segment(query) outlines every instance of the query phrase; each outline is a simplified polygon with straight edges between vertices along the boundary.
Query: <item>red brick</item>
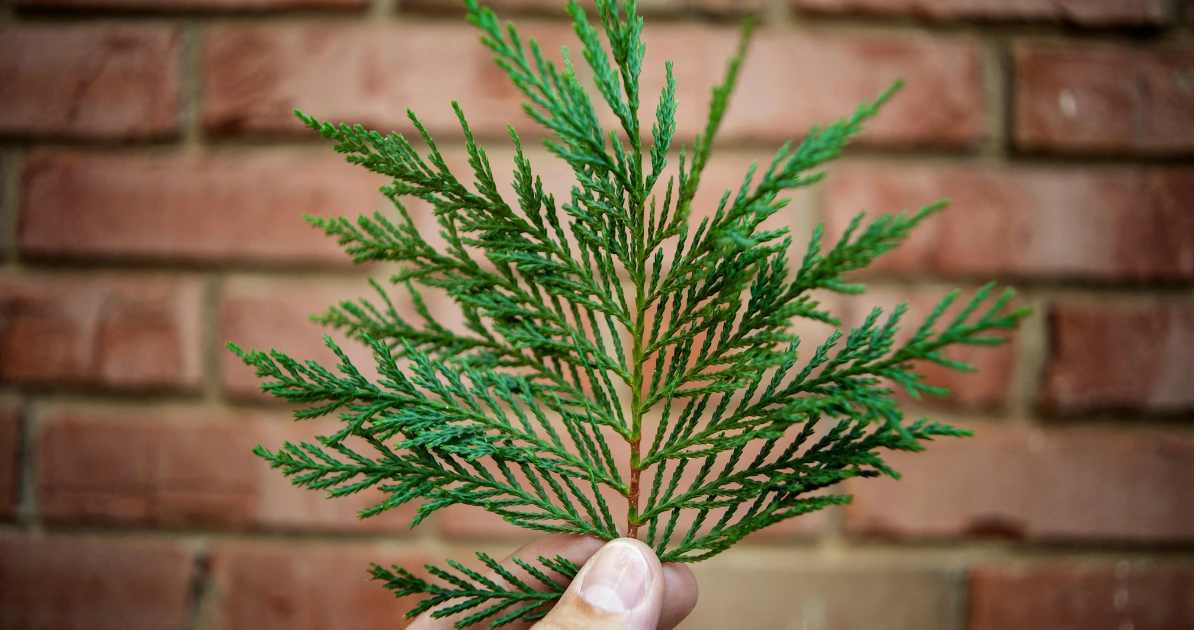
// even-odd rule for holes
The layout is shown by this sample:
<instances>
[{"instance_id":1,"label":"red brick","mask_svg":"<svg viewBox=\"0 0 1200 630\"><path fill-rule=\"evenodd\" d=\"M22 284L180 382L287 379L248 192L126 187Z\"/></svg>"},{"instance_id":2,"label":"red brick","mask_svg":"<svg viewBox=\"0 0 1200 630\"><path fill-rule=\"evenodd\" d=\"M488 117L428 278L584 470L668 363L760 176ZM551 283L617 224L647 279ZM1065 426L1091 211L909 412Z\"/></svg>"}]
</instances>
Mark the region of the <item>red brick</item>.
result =
<instances>
[{"instance_id":1,"label":"red brick","mask_svg":"<svg viewBox=\"0 0 1200 630\"><path fill-rule=\"evenodd\" d=\"M313 265L318 264L349 265L349 259L334 240L306 223L301 215L359 215L390 206L377 189L383 180L359 167L344 163L332 152L317 154L290 150L207 154L160 154L38 153L25 164L17 240L21 255L43 259L104 260L133 260L163 263Z\"/></svg>"},{"instance_id":2,"label":"red brick","mask_svg":"<svg viewBox=\"0 0 1200 630\"><path fill-rule=\"evenodd\" d=\"M204 42L203 63L204 95L203 118L206 128L217 134L310 134L291 113L298 108L313 116L386 130L399 129L408 134L411 127L404 110L412 109L446 147L460 145L461 131L449 101L457 98L477 134L498 136L509 122L524 132L536 127L519 109L523 96L491 61L491 53L478 40L479 34L466 24L432 23L394 27L323 25L255 26L231 25L211 29ZM533 30L551 51L555 42L566 43L570 32L565 25ZM441 52L432 56L427 53L435 48Z\"/></svg>"},{"instance_id":3,"label":"red brick","mask_svg":"<svg viewBox=\"0 0 1200 630\"><path fill-rule=\"evenodd\" d=\"M923 402L960 408L983 409L1001 409L1008 400L1015 365L1016 347L1011 341L999 347L959 345L947 351L948 358L965 362L976 367L977 372L959 372L946 367L929 364L919 364L918 372L924 375L926 384L948 388L954 393L944 399L926 398ZM907 303L908 309L901 323L899 344L910 338L925 318L949 291L928 288L910 289L871 287L865 295L847 296L834 305L834 314L841 318L846 332L852 327L860 326L875 306L883 308L885 318L902 303ZM974 295L975 287L964 287L960 296L949 312L939 320L936 330L942 330ZM907 400L907 394L898 389L896 397Z\"/></svg>"},{"instance_id":4,"label":"red brick","mask_svg":"<svg viewBox=\"0 0 1200 630\"><path fill-rule=\"evenodd\" d=\"M1106 409L1122 409L1149 412L1190 412L1193 406L1193 309L1189 299L1188 304L1125 304L1117 302L1064 301L1056 304L1051 312L1051 351L1042 391L1042 402L1047 409L1060 414L1077 414Z\"/></svg>"},{"instance_id":5,"label":"red brick","mask_svg":"<svg viewBox=\"0 0 1200 630\"><path fill-rule=\"evenodd\" d=\"M457 98L479 136L504 137L506 122L526 133L535 127L518 109L523 97L494 65L470 28L438 24L403 27L292 26L288 27L231 26L212 30L205 42L204 67L205 94L204 119L207 129L220 134L274 134L303 132L291 114L294 107L320 117L383 129L410 129L403 109L413 109L436 137L459 137L458 123L447 101ZM723 128L722 139L778 141L803 136L814 123L826 124L851 113L860 101L873 98L896 78L907 76L910 86L864 134L863 139L876 144L963 145L979 139L983 128L982 88L977 47L962 39L865 39L764 32L757 38ZM689 139L704 126L710 87L720 79L738 36L735 28L653 24L646 31L648 50L641 92L657 96L663 78L662 65L669 57L675 59L680 101L678 138ZM564 26L540 25L522 31L536 38L546 50L578 46ZM410 59L435 45L448 53L414 66ZM794 64L796 57L822 58L822 64ZM654 107L645 107L647 130ZM819 86L821 99L811 98Z\"/></svg>"},{"instance_id":6,"label":"red brick","mask_svg":"<svg viewBox=\"0 0 1200 630\"><path fill-rule=\"evenodd\" d=\"M359 369L372 376L376 375L373 354L365 344L309 320L311 315L324 313L327 308L345 300L369 299L373 304L382 305L382 301L364 278L338 281L276 281L247 278L228 280L221 291L219 342L221 381L225 393L237 398L273 399L259 389L260 381L254 374L254 368L245 365L239 357L223 348L226 341L230 341L247 350L278 350L300 360L312 359L331 369L336 367L337 359L325 344L323 336L330 333ZM394 291L394 301L405 307L407 293ZM415 317L410 313L404 313L411 319Z\"/></svg>"},{"instance_id":7,"label":"red brick","mask_svg":"<svg viewBox=\"0 0 1200 630\"><path fill-rule=\"evenodd\" d=\"M21 474L21 420L19 408L11 404L1 404L0 409L0 521L13 519L17 512Z\"/></svg>"},{"instance_id":8,"label":"red brick","mask_svg":"<svg viewBox=\"0 0 1200 630\"><path fill-rule=\"evenodd\" d=\"M1035 151L1158 154L1191 154L1193 145L1192 49L1162 48L1145 49L1105 44L1081 45L1075 42L1069 46L1038 42L1020 42L1014 48L1014 137L1018 148Z\"/></svg>"},{"instance_id":9,"label":"red brick","mask_svg":"<svg viewBox=\"0 0 1200 630\"><path fill-rule=\"evenodd\" d=\"M1005 0L792 0L795 7L817 13L847 13L882 17L907 16L939 21L962 20L1060 22L1088 26L1141 25L1164 25L1170 22L1173 9L1170 0L1026 0L1022 2Z\"/></svg>"},{"instance_id":10,"label":"red brick","mask_svg":"<svg viewBox=\"0 0 1200 630\"><path fill-rule=\"evenodd\" d=\"M1087 630L1097 628L1135 628L1139 630L1169 630L1192 627L1193 574L1191 565L1161 565L1122 561L1114 564L1093 562L1073 564L991 565L973 569L970 576L969 629L976 630Z\"/></svg>"},{"instance_id":11,"label":"red brick","mask_svg":"<svg viewBox=\"0 0 1200 630\"><path fill-rule=\"evenodd\" d=\"M908 86L890 102L877 118L867 124L860 138L865 143L879 145L925 145L956 146L972 144L983 135L984 112L979 51L974 43L963 39L932 37L915 38L813 34L764 29L755 36L719 136L723 140L775 142L800 139L815 125L826 125L853 113L859 102L874 99L895 80L904 77ZM701 131L706 121L711 87L722 79L729 58L736 47L737 29L731 27L659 26L646 29L647 51L642 91L656 100L662 85L664 61L674 60L679 104L677 140L691 144L693 135ZM797 63L796 59L821 59L820 63Z\"/></svg>"},{"instance_id":12,"label":"red brick","mask_svg":"<svg viewBox=\"0 0 1200 630\"><path fill-rule=\"evenodd\" d=\"M976 437L938 440L924 453L887 452L883 458L905 476L899 483L889 479L854 479L845 490L856 497L844 513L848 530L854 534L896 538L929 539L993 536L1048 542L1123 542L1153 544L1192 540L1192 440L1190 434L1094 428L1036 429L975 425Z\"/></svg>"},{"instance_id":13,"label":"red brick","mask_svg":"<svg viewBox=\"0 0 1200 630\"><path fill-rule=\"evenodd\" d=\"M15 6L33 9L92 9L130 11L173 12L186 12L202 10L209 10L237 12L250 12L292 10L319 10L323 9L340 10L362 9L368 6L370 0L12 0Z\"/></svg>"},{"instance_id":14,"label":"red brick","mask_svg":"<svg viewBox=\"0 0 1200 630\"><path fill-rule=\"evenodd\" d=\"M11 273L0 276L0 381L41 386L83 386L124 390L197 389L201 383L202 360L200 351L202 284L193 278L101 275L33 274L20 275Z\"/></svg>"},{"instance_id":15,"label":"red brick","mask_svg":"<svg viewBox=\"0 0 1200 630\"><path fill-rule=\"evenodd\" d=\"M179 132L181 32L179 28L160 26L90 25L68 26L25 26L0 31L0 122L0 135L97 139L143 139L173 137Z\"/></svg>"},{"instance_id":16,"label":"red brick","mask_svg":"<svg viewBox=\"0 0 1200 630\"><path fill-rule=\"evenodd\" d=\"M335 420L292 423L282 414L220 412L198 409L104 409L67 406L51 408L39 424L38 448L38 503L46 519L58 523L108 523L170 527L202 526L223 529L264 529L298 531L368 531L404 535L416 508L404 507L360 522L357 512L380 501L383 495L372 490L339 500L327 500L323 492L293 487L280 471L271 468L250 451L257 444L276 449L286 442L315 442L315 436L334 432Z\"/></svg>"},{"instance_id":17,"label":"red brick","mask_svg":"<svg viewBox=\"0 0 1200 630\"><path fill-rule=\"evenodd\" d=\"M899 249L878 259L869 269L894 274L933 273L946 276L991 279L997 276L1043 279L1136 280L1180 280L1192 278L1192 174L1190 170L1112 168L1108 167L1051 169L930 165L856 164L836 167L826 188L825 218L830 243L838 237L856 214L865 209L871 215L917 209L940 199L950 199L951 206L919 227Z\"/></svg>"},{"instance_id":18,"label":"red brick","mask_svg":"<svg viewBox=\"0 0 1200 630\"><path fill-rule=\"evenodd\" d=\"M194 562L188 549L179 542L67 536L40 536L6 533L0 540L0 628L52 628L60 630L184 630L191 627L191 596Z\"/></svg>"},{"instance_id":19,"label":"red brick","mask_svg":"<svg viewBox=\"0 0 1200 630\"><path fill-rule=\"evenodd\" d=\"M370 564L376 563L386 566L396 564L416 573L427 560L424 554L378 546L229 543L216 546L212 558L212 578L215 595L212 628L216 630L298 630L403 627L406 623L403 615L417 603L415 598L396 599L380 582L367 580Z\"/></svg>"}]
</instances>

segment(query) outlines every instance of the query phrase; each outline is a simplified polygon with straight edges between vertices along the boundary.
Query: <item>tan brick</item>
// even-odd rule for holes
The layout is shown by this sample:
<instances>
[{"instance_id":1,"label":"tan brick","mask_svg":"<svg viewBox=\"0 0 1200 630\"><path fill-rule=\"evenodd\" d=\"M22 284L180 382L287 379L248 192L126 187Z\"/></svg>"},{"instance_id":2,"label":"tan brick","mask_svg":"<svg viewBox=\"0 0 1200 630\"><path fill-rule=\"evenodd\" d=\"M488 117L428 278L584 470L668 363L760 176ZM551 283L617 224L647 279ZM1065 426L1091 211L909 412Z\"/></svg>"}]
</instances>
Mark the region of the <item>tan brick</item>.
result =
<instances>
[{"instance_id":1,"label":"tan brick","mask_svg":"<svg viewBox=\"0 0 1200 630\"><path fill-rule=\"evenodd\" d=\"M922 224L899 249L878 258L869 270L899 274L924 273L989 280L1001 276L1042 279L1149 280L1181 280L1192 276L1192 172L1172 169L1083 168L1039 169L1024 167L986 168L969 166L858 164L834 167L826 191L827 244L834 241L861 210L872 216L885 212L913 211L941 199L950 199L951 206Z\"/></svg>"},{"instance_id":2,"label":"tan brick","mask_svg":"<svg viewBox=\"0 0 1200 630\"><path fill-rule=\"evenodd\" d=\"M73 152L38 153L27 161L24 171L17 241L21 254L27 257L80 260L132 260L161 263L305 265L348 265L350 260L335 241L304 221L302 215L328 216L368 214L391 206L376 190L385 180L356 166L344 163L331 152L312 153L289 150L209 154L112 154Z\"/></svg>"},{"instance_id":3,"label":"tan brick","mask_svg":"<svg viewBox=\"0 0 1200 630\"><path fill-rule=\"evenodd\" d=\"M889 479L854 479L844 489L856 498L845 511L847 529L853 534L906 539L945 539L963 537L997 536L1031 541L1165 543L1192 539L1192 440L1190 434L1099 428L1034 429L972 425L978 434L971 438L943 438L931 444L925 453L885 452L884 460L905 476L899 483Z\"/></svg>"},{"instance_id":4,"label":"tan brick","mask_svg":"<svg viewBox=\"0 0 1200 630\"><path fill-rule=\"evenodd\" d=\"M0 404L0 521L9 520L15 517L18 505L19 493L19 486L21 478L21 443L22 437L20 409L16 404Z\"/></svg>"},{"instance_id":5,"label":"tan brick","mask_svg":"<svg viewBox=\"0 0 1200 630\"><path fill-rule=\"evenodd\" d=\"M48 409L38 427L38 503L46 519L57 523L108 523L170 527L196 526L223 529L262 529L296 531L368 531L404 535L416 508L409 505L360 522L357 512L382 500L380 492L368 491L338 500L327 500L324 493L291 486L280 470L276 470L250 452L256 444L274 449L286 442L315 442L315 436L335 432L335 421L290 422L284 414L248 413L223 414L199 409L103 409L66 406Z\"/></svg>"},{"instance_id":6,"label":"tan brick","mask_svg":"<svg viewBox=\"0 0 1200 630\"><path fill-rule=\"evenodd\" d=\"M7 532L0 537L0 628L53 628L58 630L184 630L191 627L191 597L194 563L190 552L181 542L63 535L42 536Z\"/></svg>"},{"instance_id":7,"label":"tan brick","mask_svg":"<svg viewBox=\"0 0 1200 630\"><path fill-rule=\"evenodd\" d=\"M144 139L172 137L179 133L181 29L156 25L113 25L21 25L0 31L0 121L0 135L97 139Z\"/></svg>"},{"instance_id":8,"label":"tan brick","mask_svg":"<svg viewBox=\"0 0 1200 630\"><path fill-rule=\"evenodd\" d=\"M1035 151L1158 154L1191 154L1193 147L1193 70L1191 49L1139 48L1110 44L1064 45L1026 41L1014 47L1014 138L1019 148Z\"/></svg>"},{"instance_id":9,"label":"tan brick","mask_svg":"<svg viewBox=\"0 0 1200 630\"><path fill-rule=\"evenodd\" d=\"M199 388L201 377L200 328L202 285L193 278L119 276L115 275L25 274L8 273L0 276L0 381L41 386L76 386L132 390L191 390Z\"/></svg>"},{"instance_id":10,"label":"tan brick","mask_svg":"<svg viewBox=\"0 0 1200 630\"><path fill-rule=\"evenodd\" d=\"M1193 571L1191 565L1169 565L1123 561L1115 563L1086 562L1078 563L991 565L975 568L970 575L969 630L1082 630L1106 627L1148 630L1166 630L1191 627L1193 623Z\"/></svg>"},{"instance_id":11,"label":"tan brick","mask_svg":"<svg viewBox=\"0 0 1200 630\"><path fill-rule=\"evenodd\" d=\"M388 566L396 564L416 573L427 560L424 554L378 546L323 544L264 544L246 542L219 544L212 552L212 575L214 596L211 628L215 630L298 630L405 627L404 614L416 604L417 598L397 599L377 581L368 581L368 571L372 563Z\"/></svg>"},{"instance_id":12,"label":"tan brick","mask_svg":"<svg viewBox=\"0 0 1200 630\"><path fill-rule=\"evenodd\" d=\"M1027 0L1019 2L1006 0L793 0L793 5L802 10L828 14L855 14L882 17L910 16L925 20L947 21L956 20L1055 22L1087 26L1142 25L1164 25L1170 23L1173 11L1170 0Z\"/></svg>"},{"instance_id":13,"label":"tan brick","mask_svg":"<svg viewBox=\"0 0 1200 630\"><path fill-rule=\"evenodd\" d=\"M691 565L699 584L700 599L697 608L679 628L691 630L731 628L872 628L882 630L921 628L932 630L948 630L959 626L954 614L955 584L953 575L935 570L876 566L829 566L803 558L792 558L783 555L770 559L760 557L735 562L740 548L717 560Z\"/></svg>"},{"instance_id":14,"label":"tan brick","mask_svg":"<svg viewBox=\"0 0 1200 630\"><path fill-rule=\"evenodd\" d=\"M1193 408L1193 305L1154 303L1131 304L1064 300L1055 304L1051 313L1050 359L1045 374L1041 398L1044 408L1059 414L1077 414L1106 409L1121 409L1142 412L1187 412Z\"/></svg>"},{"instance_id":15,"label":"tan brick","mask_svg":"<svg viewBox=\"0 0 1200 630\"><path fill-rule=\"evenodd\" d=\"M927 397L923 402L960 408L995 409L1003 407L1009 396L1015 366L1016 348L1011 342L1000 346L954 346L947 351L948 358L965 362L976 367L977 372L959 372L946 367L930 364L918 364L918 372L923 375L927 384L950 389L953 393L945 399ZM861 325L874 307L878 306L884 310L883 320L902 303L907 303L908 309L901 323L901 330L897 338L899 344L909 339L928 315L949 291L930 288L912 289L871 287L864 295L843 297L834 308L834 314L842 319L844 331ZM935 326L935 330L943 330L974 294L975 287L964 287L960 296ZM976 312L976 318L990 306L990 302ZM898 389L897 397L903 399L908 396Z\"/></svg>"}]
</instances>

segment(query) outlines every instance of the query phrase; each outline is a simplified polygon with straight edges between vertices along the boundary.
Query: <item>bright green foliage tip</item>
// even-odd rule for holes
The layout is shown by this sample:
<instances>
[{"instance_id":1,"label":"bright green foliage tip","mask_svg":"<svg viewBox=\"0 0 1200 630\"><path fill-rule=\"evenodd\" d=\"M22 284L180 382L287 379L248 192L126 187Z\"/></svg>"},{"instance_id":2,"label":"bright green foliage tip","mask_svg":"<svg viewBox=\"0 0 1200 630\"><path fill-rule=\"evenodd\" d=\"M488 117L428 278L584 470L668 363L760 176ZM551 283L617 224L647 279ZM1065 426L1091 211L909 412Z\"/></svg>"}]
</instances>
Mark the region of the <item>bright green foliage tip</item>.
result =
<instances>
[{"instance_id":1,"label":"bright green foliage tip","mask_svg":"<svg viewBox=\"0 0 1200 630\"><path fill-rule=\"evenodd\" d=\"M338 360L336 372L280 354L232 348L266 380L263 389L300 407L297 419L339 414L343 429L317 441L257 452L299 485L342 496L375 487L387 497L365 517L417 500L417 522L453 503L477 506L526 529L613 538L639 534L665 561L694 562L716 555L749 534L781 520L849 501L851 497L817 492L854 476L898 475L879 457L882 450L921 450L921 440L968 433L923 419L907 424L891 395L895 385L915 397L947 393L924 383L915 370L923 362L970 370L944 354L951 344L997 345L1028 311L1008 309L1009 291L992 299L990 285L957 310L950 294L907 340L898 337L903 306L888 315L877 309L856 328L804 346L790 325L802 317L840 326L813 298L813 290L856 294L864 289L845 277L897 245L939 205L865 222L860 216L827 252L818 227L796 272L788 270L788 230L763 228L763 222L788 203L781 195L821 179L815 169L833 158L899 87L899 83L849 116L783 147L759 176L755 168L696 225L687 220L746 51L749 28L723 82L713 89L707 125L690 147L678 147L678 170L667 170L675 129L675 83L669 63L647 138L641 126L642 23L633 1L597 0L598 30L574 0L567 6L596 88L622 129L606 131L565 50L559 64L474 0L466 0L469 22L479 28L497 63L528 99L525 112L549 131L545 146L574 169L576 180L569 198L557 200L544 189L513 130L515 206L500 193L488 155L476 142L458 105L473 182L455 177L416 115L408 113L429 153L424 156L404 138L297 115L351 161L393 179L382 191L396 206L392 216L308 220L339 240L356 262L401 262L392 282L410 294L416 317L401 315L382 286L372 283L379 297L334 306L316 320L360 337L374 352L380 379L367 378L331 339L325 341ZM398 568L374 567L373 574L398 594L426 597L412 615L432 608L439 615L468 614L459 624L538 619L577 569L561 558L521 566L520 578L481 554L489 576L454 562L427 581ZM465 328L449 329L426 308L421 291L444 292L461 310ZM442 239L437 246L419 232L401 199L418 198L432 206ZM616 457L612 445L629 443L632 455Z\"/></svg>"}]
</instances>

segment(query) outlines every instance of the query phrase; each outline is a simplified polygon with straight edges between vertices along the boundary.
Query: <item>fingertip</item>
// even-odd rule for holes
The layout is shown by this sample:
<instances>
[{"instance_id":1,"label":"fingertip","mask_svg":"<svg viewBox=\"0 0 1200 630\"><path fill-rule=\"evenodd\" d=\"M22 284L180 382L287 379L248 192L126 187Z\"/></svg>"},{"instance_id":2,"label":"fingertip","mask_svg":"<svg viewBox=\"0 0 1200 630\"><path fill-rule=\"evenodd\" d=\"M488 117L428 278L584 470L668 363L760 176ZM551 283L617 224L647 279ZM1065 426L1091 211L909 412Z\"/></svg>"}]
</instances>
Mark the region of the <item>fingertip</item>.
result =
<instances>
[{"instance_id":1,"label":"fingertip","mask_svg":"<svg viewBox=\"0 0 1200 630\"><path fill-rule=\"evenodd\" d=\"M620 538L607 543L584 565L558 603L536 627L542 630L574 630L584 628L591 630L653 630L658 627L665 588L665 579L661 563L651 549L643 542L627 538Z\"/></svg>"}]
</instances>

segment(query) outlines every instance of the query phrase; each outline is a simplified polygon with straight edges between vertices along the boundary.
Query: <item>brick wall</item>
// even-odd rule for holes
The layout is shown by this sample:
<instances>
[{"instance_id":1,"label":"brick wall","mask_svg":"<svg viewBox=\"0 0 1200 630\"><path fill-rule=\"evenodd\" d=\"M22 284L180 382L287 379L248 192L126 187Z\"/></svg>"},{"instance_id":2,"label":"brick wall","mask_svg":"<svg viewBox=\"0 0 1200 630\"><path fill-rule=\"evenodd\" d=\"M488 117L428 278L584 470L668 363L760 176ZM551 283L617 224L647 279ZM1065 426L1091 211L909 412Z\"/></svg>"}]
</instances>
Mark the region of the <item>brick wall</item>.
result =
<instances>
[{"instance_id":1,"label":"brick wall","mask_svg":"<svg viewBox=\"0 0 1200 630\"><path fill-rule=\"evenodd\" d=\"M224 340L319 357L319 330L304 317L341 298L366 293L365 270L352 268L333 243L302 223L300 214L359 214L383 207L373 177L346 164L294 122L291 109L386 128L405 127L404 108L414 108L445 147L459 142L448 100L456 98L502 163L504 122L532 135L517 98L463 22L455 0L7 0L0 19L0 628L231 629L397 627L405 607L362 578L370 561L413 565L482 548L504 553L526 536L491 519L452 508L411 532L406 508L361 523L353 517L373 496L333 501L293 488L249 453L249 447L312 436L322 427L289 423L286 410L261 397L248 371L220 348ZM854 317L873 302L930 305L939 291L999 277L1018 287L1037 313L1006 348L968 356L985 368L979 375L930 374L959 395L919 410L978 429L977 438L937 444L925 455L893 457L905 481L854 480L855 504L783 524L696 568L703 595L689 628L760 628L992 630L1192 628L1193 130L1192 2L1185 0L649 0L647 94L664 59L674 58L680 83L680 139L702 125L707 93L735 44L737 14L752 9L764 18L701 198L711 200L782 142L845 113L901 75L909 84L818 188L799 194L782 221L805 233L821 220L840 228L858 209L898 210L946 196L955 204L872 270L870 299L842 299L835 308ZM551 48L569 40L556 0L494 0ZM561 166L534 156L553 188L567 186Z\"/></svg>"}]
</instances>

